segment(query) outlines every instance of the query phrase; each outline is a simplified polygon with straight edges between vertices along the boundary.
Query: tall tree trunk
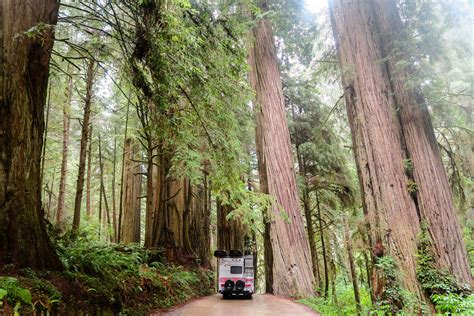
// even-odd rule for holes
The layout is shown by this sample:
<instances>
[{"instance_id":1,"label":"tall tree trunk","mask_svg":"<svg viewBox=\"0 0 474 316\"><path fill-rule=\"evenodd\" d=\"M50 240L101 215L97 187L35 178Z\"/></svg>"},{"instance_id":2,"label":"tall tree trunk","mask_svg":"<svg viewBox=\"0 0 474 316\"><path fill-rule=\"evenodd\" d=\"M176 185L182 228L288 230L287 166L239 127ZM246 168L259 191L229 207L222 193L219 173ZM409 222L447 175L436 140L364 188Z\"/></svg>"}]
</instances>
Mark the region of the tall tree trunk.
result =
<instances>
[{"instance_id":1,"label":"tall tree trunk","mask_svg":"<svg viewBox=\"0 0 474 316\"><path fill-rule=\"evenodd\" d=\"M51 179L51 187L48 191L47 189L48 199L48 200L46 208L47 208L47 212L48 218L54 218L54 216L52 217L50 217L52 198L52 197L54 190L55 179L56 171L56 166L54 166L53 169L53 171Z\"/></svg>"},{"instance_id":2,"label":"tall tree trunk","mask_svg":"<svg viewBox=\"0 0 474 316\"><path fill-rule=\"evenodd\" d=\"M156 199L159 195L157 192L158 179L157 178L158 175L157 170L154 165L153 148L151 138L149 138L147 144L147 175L146 190L147 194L146 205L145 214L146 212L145 227L145 247L151 247L153 239L153 234L158 233L154 231L154 224L157 205Z\"/></svg>"},{"instance_id":3,"label":"tall tree trunk","mask_svg":"<svg viewBox=\"0 0 474 316\"><path fill-rule=\"evenodd\" d=\"M141 175L134 173L138 173L137 163L132 160L136 158L136 152L138 151L137 144L132 143L132 139L126 139L124 150L125 151L124 162L124 188L122 205L123 203L123 221L121 237L123 243L129 243L138 242L136 238L137 234L136 230L139 224L137 221L137 213L139 212L140 202L139 196L141 191L141 177L136 178Z\"/></svg>"},{"instance_id":4,"label":"tall tree trunk","mask_svg":"<svg viewBox=\"0 0 474 316\"><path fill-rule=\"evenodd\" d=\"M44 183L44 170L45 160L46 154L45 156L46 151L48 135L49 119L50 112L51 106L51 79L48 84L47 102L46 115L45 121L44 142L42 147L41 164L41 182Z\"/></svg>"},{"instance_id":5,"label":"tall tree trunk","mask_svg":"<svg viewBox=\"0 0 474 316\"><path fill-rule=\"evenodd\" d=\"M122 225L123 205L123 201L124 179L124 165L126 152L125 151L125 145L127 141L128 126L129 116L129 112L130 102L127 103L127 108L125 122L124 141L122 153L121 175L120 186L120 198L119 196L120 201L119 206L118 221L118 225L117 229L118 231L117 242L120 242L122 239L121 233L122 231Z\"/></svg>"},{"instance_id":6,"label":"tall tree trunk","mask_svg":"<svg viewBox=\"0 0 474 316\"><path fill-rule=\"evenodd\" d=\"M373 1L333 0L330 5L331 19L341 66L346 105L351 129L366 218L370 226L370 237L373 248L384 246L384 252L377 255L391 255L396 259L398 268L403 276L401 285L422 299L424 295L416 276L417 237L420 231L420 222L425 221L433 241L433 248L438 266L446 269L461 282L470 283L470 275L466 253L443 168L427 111L417 100L416 94L405 87L406 72L394 68L397 61L394 55L387 54L388 42L393 43L395 38L392 32L402 33L397 9L393 1ZM412 171L404 169L404 159L409 159L413 167ZM409 183L416 183L416 189L409 191Z\"/></svg>"},{"instance_id":7,"label":"tall tree trunk","mask_svg":"<svg viewBox=\"0 0 474 316\"><path fill-rule=\"evenodd\" d=\"M228 220L227 217L232 210L232 208L228 205L223 204L218 200L216 201L217 209L217 248L224 250L244 250L244 246L246 234L246 230L241 223L240 218L233 218L232 220Z\"/></svg>"},{"instance_id":8,"label":"tall tree trunk","mask_svg":"<svg viewBox=\"0 0 474 316\"><path fill-rule=\"evenodd\" d=\"M306 221L306 225L309 242L309 246L311 254L313 273L315 277L315 284L316 288L320 288L320 282L319 261L316 243L315 237L316 237L314 230L314 224L312 218L312 213L309 192L307 185L306 172L305 163L303 157L300 152L299 146L300 145L296 144L296 152L298 164L299 174L303 178L305 182L304 187L302 194L302 198L305 217ZM294 112L293 115L294 118Z\"/></svg>"},{"instance_id":9,"label":"tall tree trunk","mask_svg":"<svg viewBox=\"0 0 474 316\"><path fill-rule=\"evenodd\" d=\"M128 243L134 242L133 241L134 215L133 214L133 180L132 157L132 148L131 139L126 139L124 145L124 152L123 175L123 199L122 203L123 217L121 237L121 242Z\"/></svg>"},{"instance_id":10,"label":"tall tree trunk","mask_svg":"<svg viewBox=\"0 0 474 316\"><path fill-rule=\"evenodd\" d=\"M58 205L56 213L56 227L62 230L64 223L65 196L66 190L67 171L68 157L69 142L70 122L70 109L72 97L73 80L69 75L66 90L66 101L63 106L63 138L62 155L60 176L60 180L58 198Z\"/></svg>"},{"instance_id":11,"label":"tall tree trunk","mask_svg":"<svg viewBox=\"0 0 474 316\"><path fill-rule=\"evenodd\" d=\"M134 170L134 197L135 203L134 201L135 206L134 233L133 242L139 243L141 238L141 195L143 174L141 162L134 162L135 165Z\"/></svg>"},{"instance_id":12,"label":"tall tree trunk","mask_svg":"<svg viewBox=\"0 0 474 316\"><path fill-rule=\"evenodd\" d=\"M316 204L319 228L321 242L322 250L323 261L324 271L325 282L324 283L324 297L326 300L328 296L329 284L328 258L327 256L326 245L324 235L324 229L323 225L319 195L317 189L315 193L316 197Z\"/></svg>"},{"instance_id":13,"label":"tall tree trunk","mask_svg":"<svg viewBox=\"0 0 474 316\"><path fill-rule=\"evenodd\" d=\"M375 298L372 284L371 280L373 265L373 256L368 256L372 253L370 251L371 244L367 239L369 233L364 229L363 228L360 232L364 247L364 251L362 252L364 260L364 263L367 280L367 285L370 291L371 295L371 300L374 305L375 302ZM368 248L369 250L365 250Z\"/></svg>"},{"instance_id":14,"label":"tall tree trunk","mask_svg":"<svg viewBox=\"0 0 474 316\"><path fill-rule=\"evenodd\" d=\"M203 267L210 267L210 215L207 203L208 196L207 175L205 170L203 177L202 183L192 185L190 180L186 178L187 186L187 190L185 190L185 197L186 205L183 214L183 226L182 224L184 247L186 252L194 256Z\"/></svg>"},{"instance_id":15,"label":"tall tree trunk","mask_svg":"<svg viewBox=\"0 0 474 316\"><path fill-rule=\"evenodd\" d=\"M284 102L281 82L270 21L266 19L261 19L251 32L255 41L250 50L249 59L250 69L250 82L256 93L256 106L257 126L256 137L260 179L262 192L267 193L275 197L276 201L267 212L266 223L265 249L267 282L267 291L279 295L296 296L309 296L313 294L314 277L311 267L311 258L300 209L289 134L284 109ZM287 214L282 217L282 211Z\"/></svg>"},{"instance_id":16,"label":"tall tree trunk","mask_svg":"<svg viewBox=\"0 0 474 316\"><path fill-rule=\"evenodd\" d=\"M149 235L151 239L150 247L156 247L161 244L164 238L165 229L163 228L166 226L165 209L165 201L168 191L167 178L169 167L169 161L166 156L160 145L157 150L159 154L158 155L158 164L159 166L156 171L156 177L154 174L154 179L156 179L156 183L154 185L154 193L155 197L154 202L152 224L153 224L152 228L147 235Z\"/></svg>"},{"instance_id":17,"label":"tall tree trunk","mask_svg":"<svg viewBox=\"0 0 474 316\"><path fill-rule=\"evenodd\" d=\"M202 201L200 205L200 212L196 215L194 217L196 221L195 233L200 236L200 240L198 250L198 254L201 261L202 266L209 268L211 268L211 260L210 256L211 248L211 207L210 205L211 201L210 196L211 192L209 182L209 176L208 178L209 171L206 164L204 167L204 173L203 182L204 182L199 195ZM202 234L200 233L202 229Z\"/></svg>"},{"instance_id":18,"label":"tall tree trunk","mask_svg":"<svg viewBox=\"0 0 474 316\"><path fill-rule=\"evenodd\" d=\"M189 179L184 179L184 183L183 187L184 191L184 208L182 211L183 216L182 217L182 225L183 243L183 247L187 253L191 254L195 254L196 252L191 243L191 236L192 234L191 229L191 220L192 222L191 216L195 211L192 204L193 200L193 188ZM197 237L198 240L200 236L192 236Z\"/></svg>"},{"instance_id":19,"label":"tall tree trunk","mask_svg":"<svg viewBox=\"0 0 474 316\"><path fill-rule=\"evenodd\" d=\"M110 234L111 223L110 216L110 211L107 197L105 188L104 173L104 167L102 151L102 147L101 136L99 132L98 135L98 141L99 157L99 161L100 183L100 193L103 197L106 215L106 224L107 229L105 233ZM109 240L112 241L113 239L112 235L109 236Z\"/></svg>"},{"instance_id":20,"label":"tall tree trunk","mask_svg":"<svg viewBox=\"0 0 474 316\"><path fill-rule=\"evenodd\" d=\"M96 71L96 64L94 59L89 59L88 62L86 74L86 94L84 100L84 112L82 124L80 147L79 166L76 187L76 191L74 209L74 213L72 229L73 235L77 233L80 225L80 220L82 201L85 173L85 167L89 126L91 107L93 92L93 87Z\"/></svg>"},{"instance_id":21,"label":"tall tree trunk","mask_svg":"<svg viewBox=\"0 0 474 316\"><path fill-rule=\"evenodd\" d=\"M378 2L372 0L379 27L379 32L385 36L380 36L381 42L381 50L384 54L387 76L390 82L391 94L393 98L392 108L397 111L398 115L402 146L405 150L405 157L411 161L413 167L408 176L413 179L417 189L412 195L421 217L422 221L426 222L429 235L432 239L432 250L439 269L446 269L461 283L470 284L472 279L466 249L459 221L453 203L451 188L444 168L428 110L423 96L418 88L413 88L408 86L411 69L402 69L399 65L403 59L408 60L407 54L400 54L400 47L394 47L398 41L405 39L402 35L404 31L395 0Z\"/></svg>"},{"instance_id":22,"label":"tall tree trunk","mask_svg":"<svg viewBox=\"0 0 474 316\"><path fill-rule=\"evenodd\" d=\"M101 189L100 187L99 194L99 202L98 219L98 223L99 223L98 227L98 231L99 239L100 239L102 231L102 199L103 195L102 194Z\"/></svg>"},{"instance_id":23,"label":"tall tree trunk","mask_svg":"<svg viewBox=\"0 0 474 316\"><path fill-rule=\"evenodd\" d=\"M307 232L309 241L309 245L311 253L313 273L315 276L315 285L318 289L320 285L319 261L316 241L316 235L314 231L314 225L312 217L310 203L310 199L309 194L307 188L305 188L303 194L303 204L306 221Z\"/></svg>"},{"instance_id":24,"label":"tall tree trunk","mask_svg":"<svg viewBox=\"0 0 474 316\"><path fill-rule=\"evenodd\" d=\"M202 266L210 268L210 241L211 235L210 224L210 210L207 203L208 195L207 175L205 174L203 178L203 184L192 188L198 192L193 197L193 231L195 238L192 238L193 244L192 242L193 247L197 250L197 254Z\"/></svg>"},{"instance_id":25,"label":"tall tree trunk","mask_svg":"<svg viewBox=\"0 0 474 316\"><path fill-rule=\"evenodd\" d=\"M116 129L114 129L114 137L113 158L113 162L112 183L112 212L113 234L113 242L117 242L118 238L117 227L117 222L116 201L116 172L117 148L117 144Z\"/></svg>"},{"instance_id":26,"label":"tall tree trunk","mask_svg":"<svg viewBox=\"0 0 474 316\"><path fill-rule=\"evenodd\" d=\"M92 140L93 130L92 123L90 126L88 138L89 138L87 157L87 168L86 189L86 212L88 219L92 219L91 197L91 189L92 167Z\"/></svg>"},{"instance_id":27,"label":"tall tree trunk","mask_svg":"<svg viewBox=\"0 0 474 316\"><path fill-rule=\"evenodd\" d=\"M0 265L10 263L23 267L39 269L61 269L61 264L48 238L44 223L44 211L41 205L41 173L40 169L44 127L44 111L49 71L49 64L54 35L52 25L56 25L58 13L58 2L53 0L23 1L4 0L0 2L0 60L2 64L0 68ZM39 24L47 25L35 37L24 34Z\"/></svg>"},{"instance_id":28,"label":"tall tree trunk","mask_svg":"<svg viewBox=\"0 0 474 316\"><path fill-rule=\"evenodd\" d=\"M347 252L351 278L353 286L354 294L357 310L357 314L360 315L361 313L361 305L359 289L358 281L356 271L352 247L352 242L347 221L345 217L343 217L343 222L344 236Z\"/></svg>"}]
</instances>

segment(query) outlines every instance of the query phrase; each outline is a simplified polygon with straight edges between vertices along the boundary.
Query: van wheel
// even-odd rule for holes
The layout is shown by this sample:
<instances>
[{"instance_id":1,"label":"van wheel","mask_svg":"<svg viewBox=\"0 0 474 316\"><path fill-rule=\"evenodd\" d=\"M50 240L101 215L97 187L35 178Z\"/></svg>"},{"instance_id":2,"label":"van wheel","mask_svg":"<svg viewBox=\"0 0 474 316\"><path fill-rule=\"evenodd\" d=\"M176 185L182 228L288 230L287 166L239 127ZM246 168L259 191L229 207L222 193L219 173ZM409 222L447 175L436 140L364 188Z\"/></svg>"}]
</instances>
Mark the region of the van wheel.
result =
<instances>
[{"instance_id":1,"label":"van wheel","mask_svg":"<svg viewBox=\"0 0 474 316\"><path fill-rule=\"evenodd\" d=\"M252 299L252 295L254 294L247 294L246 297L246 299Z\"/></svg>"},{"instance_id":2,"label":"van wheel","mask_svg":"<svg viewBox=\"0 0 474 316\"><path fill-rule=\"evenodd\" d=\"M229 299L231 295L227 293L223 293L223 299Z\"/></svg>"}]
</instances>

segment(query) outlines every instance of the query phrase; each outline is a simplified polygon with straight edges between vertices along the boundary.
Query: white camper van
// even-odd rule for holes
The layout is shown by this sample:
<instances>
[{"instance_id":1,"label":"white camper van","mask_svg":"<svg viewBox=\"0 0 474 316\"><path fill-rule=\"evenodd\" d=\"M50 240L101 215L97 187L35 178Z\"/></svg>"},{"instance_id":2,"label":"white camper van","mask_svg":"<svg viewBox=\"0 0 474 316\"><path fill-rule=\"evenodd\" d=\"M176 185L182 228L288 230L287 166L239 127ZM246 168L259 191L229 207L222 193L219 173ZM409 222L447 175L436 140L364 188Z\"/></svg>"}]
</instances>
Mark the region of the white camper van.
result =
<instances>
[{"instance_id":1,"label":"white camper van","mask_svg":"<svg viewBox=\"0 0 474 316\"><path fill-rule=\"evenodd\" d=\"M255 274L254 265L254 259L253 255L242 255L241 251L232 250L228 255L225 251L217 250L213 253L218 259L218 283L219 293L222 293L224 299L228 298L234 295L250 298L255 291L255 282L254 278Z\"/></svg>"}]
</instances>

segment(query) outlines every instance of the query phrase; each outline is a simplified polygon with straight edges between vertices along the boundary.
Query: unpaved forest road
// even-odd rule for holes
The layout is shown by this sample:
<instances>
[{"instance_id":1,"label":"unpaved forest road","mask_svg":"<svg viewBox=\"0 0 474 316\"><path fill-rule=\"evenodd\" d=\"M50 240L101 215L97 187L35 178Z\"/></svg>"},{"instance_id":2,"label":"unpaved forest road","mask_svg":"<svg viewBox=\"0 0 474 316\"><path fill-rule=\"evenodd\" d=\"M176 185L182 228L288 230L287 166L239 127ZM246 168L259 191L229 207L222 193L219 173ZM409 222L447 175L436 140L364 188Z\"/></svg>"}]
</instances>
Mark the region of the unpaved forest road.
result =
<instances>
[{"instance_id":1,"label":"unpaved forest road","mask_svg":"<svg viewBox=\"0 0 474 316\"><path fill-rule=\"evenodd\" d=\"M200 316L227 315L225 316L234 315L250 316L259 315L291 315L309 315L313 316L318 314L314 312L309 308L305 306L280 297L266 294L254 295L252 299L232 299L224 300L220 294L206 297L192 301L185 305L172 310L164 314L172 316ZM160 315L158 314L150 314L153 315Z\"/></svg>"}]
</instances>

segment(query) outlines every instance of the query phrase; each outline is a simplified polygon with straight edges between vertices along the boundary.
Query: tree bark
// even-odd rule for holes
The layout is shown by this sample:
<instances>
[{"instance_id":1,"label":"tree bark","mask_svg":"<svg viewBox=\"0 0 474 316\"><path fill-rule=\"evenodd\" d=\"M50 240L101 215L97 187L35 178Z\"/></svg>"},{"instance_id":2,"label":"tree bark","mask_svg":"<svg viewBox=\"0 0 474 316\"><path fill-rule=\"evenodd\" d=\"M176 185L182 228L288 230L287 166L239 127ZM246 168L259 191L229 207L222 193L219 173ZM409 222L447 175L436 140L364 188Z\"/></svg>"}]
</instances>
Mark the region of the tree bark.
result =
<instances>
[{"instance_id":1,"label":"tree bark","mask_svg":"<svg viewBox=\"0 0 474 316\"><path fill-rule=\"evenodd\" d=\"M117 225L117 220L116 199L116 171L117 149L117 142L116 131L114 128L114 137L113 158L113 162L112 183L112 212L113 234L113 242L117 242L118 238Z\"/></svg>"},{"instance_id":2,"label":"tree bark","mask_svg":"<svg viewBox=\"0 0 474 316\"><path fill-rule=\"evenodd\" d=\"M276 198L275 202L267 212L266 221L265 250L267 282L267 291L279 295L300 297L314 294L313 284L314 278L311 266L311 258L300 209L289 134L284 109L284 102L281 82L270 21L266 19L261 19L251 32L255 42L250 50L249 61L251 70L249 75L251 85L256 92L256 111L257 123L256 138L260 180L262 192L267 193ZM285 212L288 219L281 215Z\"/></svg>"},{"instance_id":3,"label":"tree bark","mask_svg":"<svg viewBox=\"0 0 474 316\"><path fill-rule=\"evenodd\" d=\"M82 124L80 147L79 165L76 189L72 230L73 235L77 234L80 224L80 220L82 201L85 173L85 167L89 126L91 107L93 92L93 87L96 71L96 64L94 59L89 59L88 61L86 75L86 94L84 100L84 112Z\"/></svg>"},{"instance_id":4,"label":"tree bark","mask_svg":"<svg viewBox=\"0 0 474 316\"><path fill-rule=\"evenodd\" d=\"M140 162L134 162L135 167L134 168L134 173L133 177L134 185L134 195L135 203L134 201L135 212L135 216L134 225L135 223L134 231L134 235L133 242L139 243L141 238L141 203L142 181L143 178L142 173L142 167Z\"/></svg>"},{"instance_id":5,"label":"tree bark","mask_svg":"<svg viewBox=\"0 0 474 316\"><path fill-rule=\"evenodd\" d=\"M56 171L56 166L54 166L53 169L53 171L51 179L51 187L48 191L47 189L48 198L47 207L46 205L48 217L49 218L50 213L51 209L52 197L54 190L55 179ZM55 216L54 214L53 219Z\"/></svg>"},{"instance_id":6,"label":"tree bark","mask_svg":"<svg viewBox=\"0 0 474 316\"><path fill-rule=\"evenodd\" d=\"M158 177L158 171L154 164L155 162L153 156L152 144L151 139L148 139L147 146L147 175L146 190L147 194L146 207L145 214L146 212L145 229L145 247L151 247L153 240L155 216L158 211L158 205L157 199L159 196L159 189L161 189L156 186L160 185Z\"/></svg>"},{"instance_id":7,"label":"tree bark","mask_svg":"<svg viewBox=\"0 0 474 316\"><path fill-rule=\"evenodd\" d=\"M366 221L370 224L370 241L373 247L383 246L383 255L392 255L396 260L397 266L403 277L401 281L404 288L414 293L421 299L426 299L416 276L417 237L420 231L420 223L425 220L433 240L433 248L439 267L446 269L461 282L470 283L470 276L465 249L442 165L427 111L417 101L416 94L405 87L406 72L395 69L396 57L387 53L387 42L394 42L395 35L391 32L402 33L401 25L393 22L394 16L400 21L394 1L373 1L335 0L330 3L331 20L340 62L347 110L352 133L353 144L364 205ZM409 159L414 167L412 171L406 170L403 163ZM409 191L408 183L416 183L417 189Z\"/></svg>"},{"instance_id":8,"label":"tree bark","mask_svg":"<svg viewBox=\"0 0 474 316\"><path fill-rule=\"evenodd\" d=\"M102 231L102 199L103 195L101 194L101 190L99 190L99 201L98 218L98 223L99 223L98 227L98 231L99 239L100 239Z\"/></svg>"},{"instance_id":9,"label":"tree bark","mask_svg":"<svg viewBox=\"0 0 474 316\"><path fill-rule=\"evenodd\" d=\"M318 214L317 213L319 228L322 251L323 260L324 274L325 279L324 286L325 284L324 291L324 297L326 300L328 296L329 284L329 276L327 255L325 239L324 234L324 229L322 219L321 209L318 190L315 191L316 199L316 206Z\"/></svg>"},{"instance_id":10,"label":"tree bark","mask_svg":"<svg viewBox=\"0 0 474 316\"><path fill-rule=\"evenodd\" d=\"M318 289L320 285L319 261L316 242L316 235L314 231L314 225L311 212L310 201L309 194L307 188L305 188L303 194L303 206L306 219L306 223L307 231L309 242L309 246L311 254L313 273L315 276L315 285Z\"/></svg>"},{"instance_id":11,"label":"tree bark","mask_svg":"<svg viewBox=\"0 0 474 316\"><path fill-rule=\"evenodd\" d=\"M121 175L120 186L120 195L119 200L120 198L119 208L117 229L118 231L117 242L120 242L122 240L121 231L122 233L123 202L124 180L124 170L125 156L126 154L125 149L125 145L127 141L128 126L129 114L129 110L130 104L128 101L127 106L126 117L125 122L124 141L122 153Z\"/></svg>"},{"instance_id":12,"label":"tree bark","mask_svg":"<svg viewBox=\"0 0 474 316\"><path fill-rule=\"evenodd\" d=\"M306 222L306 226L309 242L309 246L311 254L313 273L315 277L315 284L316 288L320 288L320 282L319 261L316 243L316 235L314 231L314 223L312 218L312 214L311 205L308 186L307 183L305 162L301 154L299 149L300 145L296 143L296 153L297 157L299 174L303 178L305 182L304 187L302 194L302 198L303 206ZM293 116L294 118L294 111Z\"/></svg>"},{"instance_id":13,"label":"tree bark","mask_svg":"<svg viewBox=\"0 0 474 316\"><path fill-rule=\"evenodd\" d=\"M60 176L60 180L58 198L58 205L56 213L56 227L62 230L64 223L65 194L66 192L67 168L68 160L69 138L70 126L70 109L72 97L73 80L71 76L69 76L68 79L66 91L66 101L63 106L63 138L62 155Z\"/></svg>"},{"instance_id":14,"label":"tree bark","mask_svg":"<svg viewBox=\"0 0 474 316\"><path fill-rule=\"evenodd\" d=\"M92 123L90 126L88 138L89 138L88 142L87 163L87 168L86 189L86 212L88 219L92 218L91 197L91 190L92 168L92 140L93 130Z\"/></svg>"},{"instance_id":15,"label":"tree bark","mask_svg":"<svg viewBox=\"0 0 474 316\"><path fill-rule=\"evenodd\" d=\"M349 228L347 224L347 221L345 217L343 217L343 223L344 235L347 253L352 283L353 284L354 296L356 304L357 310L357 314L360 315L361 313L361 305L359 289L358 281L356 271L353 253L352 246L352 242L351 237L349 233Z\"/></svg>"},{"instance_id":16,"label":"tree bark","mask_svg":"<svg viewBox=\"0 0 474 316\"><path fill-rule=\"evenodd\" d=\"M133 232L134 226L133 201L133 181L132 158L132 148L131 139L126 139L124 146L123 181L123 199L122 203L123 217L121 239L121 241L125 243L129 243L133 242L133 238L134 234Z\"/></svg>"},{"instance_id":17,"label":"tree bark","mask_svg":"<svg viewBox=\"0 0 474 316\"><path fill-rule=\"evenodd\" d=\"M210 196L211 192L210 189L207 166L204 167L203 185L196 187L198 199L195 195L193 200L195 204L193 207L196 211L193 217L193 230L194 236L199 236L199 238L193 238L193 247L196 247L198 256L200 258L202 267L211 268L211 259L210 255L211 251L211 211L210 202L211 204Z\"/></svg>"},{"instance_id":18,"label":"tree bark","mask_svg":"<svg viewBox=\"0 0 474 316\"><path fill-rule=\"evenodd\" d=\"M217 209L217 248L220 249L229 251L230 250L244 250L245 237L247 236L245 228L240 222L239 218L234 218L228 221L227 216L233 209L228 205L223 204L218 200L216 201Z\"/></svg>"},{"instance_id":19,"label":"tree bark","mask_svg":"<svg viewBox=\"0 0 474 316\"><path fill-rule=\"evenodd\" d=\"M41 165L41 179L42 185L44 182L44 169L46 153L46 149L48 136L49 118L51 107L51 81L49 81L48 88L47 99L47 103L46 114L45 123L44 140L42 148L42 153L41 158L42 156ZM49 210L48 208L48 212L49 214Z\"/></svg>"},{"instance_id":20,"label":"tree bark","mask_svg":"<svg viewBox=\"0 0 474 316\"><path fill-rule=\"evenodd\" d=\"M132 160L136 158L136 153L138 150L137 144L133 143L131 139L127 139L125 143L124 152L125 154L124 159L124 177L123 206L123 221L121 237L122 237L122 242L127 243L140 242L137 239L137 234L136 230L139 225L137 216L137 212L140 212L140 205L139 195L141 191L141 178L138 172L137 163Z\"/></svg>"},{"instance_id":21,"label":"tree bark","mask_svg":"<svg viewBox=\"0 0 474 316\"><path fill-rule=\"evenodd\" d=\"M398 111L398 116L402 145L406 152L406 158L411 160L413 167L412 174L409 174L417 185L416 196L413 197L420 213L422 221L426 222L428 231L432 239L432 250L439 269L446 269L456 278L458 282L470 285L472 279L465 245L458 217L454 207L451 189L448 180L442 161L432 124L430 115L423 96L419 89L408 86L411 69L403 69L397 65L407 56L400 52L399 47L395 47L397 41L403 40L404 29L395 1L373 1L374 14L377 18L381 41L381 49L385 57L386 72L390 82L390 86L394 99L392 105L394 110Z\"/></svg>"},{"instance_id":22,"label":"tree bark","mask_svg":"<svg viewBox=\"0 0 474 316\"><path fill-rule=\"evenodd\" d=\"M100 183L100 193L103 197L106 214L106 223L107 231L106 229L107 234L110 234L109 239L111 241L113 241L113 237L110 233L111 224L110 215L110 211L107 197L105 188L104 173L104 167L102 151L102 147L101 136L98 132L99 161Z\"/></svg>"},{"instance_id":23,"label":"tree bark","mask_svg":"<svg viewBox=\"0 0 474 316\"><path fill-rule=\"evenodd\" d=\"M36 269L61 269L61 264L48 238L43 220L44 214L41 204L41 173L40 169L44 127L44 111L48 81L50 56L54 37L52 25L56 25L58 13L58 1L49 0L28 2L22 1L4 0L0 2L0 60L2 64L0 68L0 264L13 263L20 267L28 267ZM45 26L33 36L28 36L24 33L39 25Z\"/></svg>"}]
</instances>

